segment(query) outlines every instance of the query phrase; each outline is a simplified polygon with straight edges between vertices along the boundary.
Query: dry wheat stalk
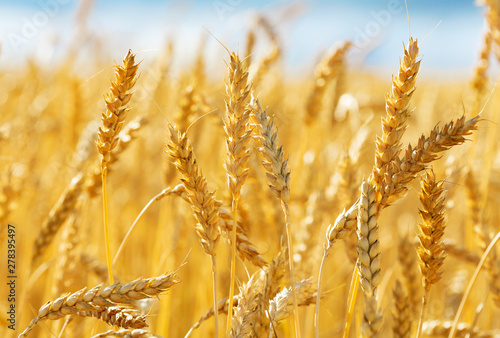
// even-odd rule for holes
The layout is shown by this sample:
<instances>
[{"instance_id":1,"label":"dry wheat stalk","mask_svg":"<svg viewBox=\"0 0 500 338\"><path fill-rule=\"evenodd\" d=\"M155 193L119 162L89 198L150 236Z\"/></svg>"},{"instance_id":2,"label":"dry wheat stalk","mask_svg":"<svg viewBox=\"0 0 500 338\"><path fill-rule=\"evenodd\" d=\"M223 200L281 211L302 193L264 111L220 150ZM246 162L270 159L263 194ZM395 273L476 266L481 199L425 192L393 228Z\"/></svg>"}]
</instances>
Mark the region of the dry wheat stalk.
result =
<instances>
[{"instance_id":1,"label":"dry wheat stalk","mask_svg":"<svg viewBox=\"0 0 500 338\"><path fill-rule=\"evenodd\" d=\"M375 163L372 172L371 181L374 185L378 194L383 188L383 184L387 166L393 161L399 158L399 154L401 151L401 138L407 127L407 120L410 116L412 112L409 107L411 98L415 90L415 85L421 60L417 60L419 54L418 41L410 36L408 46L404 48L404 55L400 63L399 71L397 76L393 78L391 91L386 97L386 115L382 120L382 136L376 138L376 144Z\"/></svg>"},{"instance_id":2,"label":"dry wheat stalk","mask_svg":"<svg viewBox=\"0 0 500 338\"><path fill-rule=\"evenodd\" d=\"M305 123L309 125L316 120L319 113L322 107L324 94L327 86L339 73L341 68L344 67L344 58L347 51L348 51L352 44L352 43L348 41L337 45L334 45L326 54L317 66L315 71L313 87L307 101L306 110Z\"/></svg>"},{"instance_id":3,"label":"dry wheat stalk","mask_svg":"<svg viewBox=\"0 0 500 338\"><path fill-rule=\"evenodd\" d=\"M154 334L142 329L123 329L116 331L112 330L92 336L91 338L100 338L113 337L134 338L163 338L162 336Z\"/></svg>"},{"instance_id":4,"label":"dry wheat stalk","mask_svg":"<svg viewBox=\"0 0 500 338\"><path fill-rule=\"evenodd\" d=\"M97 312L101 308L106 308L116 306L120 304L129 305L133 301L150 298L164 293L180 282L180 278L174 273L166 274L160 276L145 279L139 278L129 283L125 284L116 283L107 287L103 288L102 284L95 287L89 290L86 287L76 292L63 295L54 301L50 301L43 305L38 312L37 317L32 320L24 331L20 334L19 338L23 338L27 336L32 329L40 322L46 320L56 320L68 315L78 315L85 312Z\"/></svg>"},{"instance_id":5,"label":"dry wheat stalk","mask_svg":"<svg viewBox=\"0 0 500 338\"><path fill-rule=\"evenodd\" d=\"M57 233L69 216L73 213L83 188L84 178L83 174L79 172L72 180L57 202L50 211L48 216L43 223L40 232L35 240L32 257L32 265L36 266L40 261L47 248L51 243Z\"/></svg>"},{"instance_id":6,"label":"dry wheat stalk","mask_svg":"<svg viewBox=\"0 0 500 338\"><path fill-rule=\"evenodd\" d=\"M165 149L182 176L181 180L185 187L197 221L196 230L201 242L202 246L206 253L212 256L216 255L215 249L219 238L218 226L219 222L219 215L215 200L213 193L208 191L206 179L201 173L198 167L190 142L185 133L181 133L175 126L169 124L170 140Z\"/></svg>"},{"instance_id":7,"label":"dry wheat stalk","mask_svg":"<svg viewBox=\"0 0 500 338\"><path fill-rule=\"evenodd\" d=\"M467 120L463 116L455 121L451 121L440 128L437 125L426 138L423 134L419 139L415 147L408 145L404 155L401 159L391 162L391 168L386 173L383 185L382 198L380 202L380 206L387 206L393 203L403 196L408 189L409 185L417 176L417 174L424 170L429 163L439 158L439 153L449 149L454 146L462 144L466 140L465 137L471 134L473 130L476 130L476 125L480 120L480 114ZM346 211L345 209L338 217L335 222L328 227L326 248L329 250L336 240L346 238L355 227L356 223L357 209L357 202Z\"/></svg>"},{"instance_id":8,"label":"dry wheat stalk","mask_svg":"<svg viewBox=\"0 0 500 338\"><path fill-rule=\"evenodd\" d=\"M217 336L218 319L217 306L217 297L216 293L217 287L216 270L216 245L219 239L219 214L214 197L214 193L208 191L206 179L200 172L189 140L186 134L178 131L174 125L169 124L170 140L166 147L167 151L176 167L182 176L181 180L186 188L194 215L197 221L195 228L205 252L211 257L211 261L213 288L214 315L216 336ZM236 229L233 233L236 234Z\"/></svg>"},{"instance_id":9,"label":"dry wheat stalk","mask_svg":"<svg viewBox=\"0 0 500 338\"><path fill-rule=\"evenodd\" d=\"M106 111L102 113L102 120L103 126L99 128L98 133L97 147L102 156L101 161L101 168L106 168L111 156L110 153L118 145L118 134L121 130L125 119L130 108L125 107L132 97L132 90L138 78L136 76L138 66L135 62L135 56L130 49L123 61L123 66L116 65L116 80L111 82L110 92L106 94L105 99L106 107Z\"/></svg>"},{"instance_id":10,"label":"dry wheat stalk","mask_svg":"<svg viewBox=\"0 0 500 338\"><path fill-rule=\"evenodd\" d=\"M419 258L419 264L422 275L422 284L424 288L424 294L422 300L422 308L420 316L419 328L417 334L419 338L431 286L441 279L442 272L438 271L444 261L445 255L442 238L444 234L445 226L444 210L445 208L445 199L443 195L442 181L437 183L433 169L427 171L422 180L419 196L423 209L419 210L422 221L419 225L419 235L420 245L417 250Z\"/></svg>"},{"instance_id":11,"label":"dry wheat stalk","mask_svg":"<svg viewBox=\"0 0 500 338\"><path fill-rule=\"evenodd\" d=\"M290 279L294 308L295 334L300 335L300 329L295 288L293 260L294 255L292 234L290 220L289 202L290 200L290 170L288 164L288 160L285 160L283 146L279 146L278 132L273 123L273 119L267 116L267 112L263 110L258 100L253 98L250 104L252 112L252 119L255 124L256 132L257 132L255 137L259 145L262 145L258 149L264 159L262 163L266 171L266 175L270 184L269 186L274 194L280 199L285 219L287 237L288 255L289 261Z\"/></svg>"},{"instance_id":12,"label":"dry wheat stalk","mask_svg":"<svg viewBox=\"0 0 500 338\"><path fill-rule=\"evenodd\" d=\"M360 284L365 296L365 306L361 328L362 333L364 337L377 337L382 324L382 313L377 307L377 288L380 283L381 278L380 265L380 244L378 238L377 209L376 196L375 187L366 181L363 181L361 188L361 193L358 211L358 226L357 230L358 240L358 254L357 269L359 276Z\"/></svg>"},{"instance_id":13,"label":"dry wheat stalk","mask_svg":"<svg viewBox=\"0 0 500 338\"><path fill-rule=\"evenodd\" d=\"M226 86L227 100L225 101L226 105L226 118L224 122L224 128L226 136L226 143L227 151L224 165L227 175L229 191L232 197L232 213L233 223L237 223L237 211L242 187L248 176L248 161L250 154L247 144L251 137L251 131L249 122L250 116L250 111L247 106L250 87L247 83L248 81L248 71L243 66L239 58L238 54L230 53L230 61L228 65L228 75ZM229 299L230 303L226 329L227 333L231 331L232 312L233 308L231 303L234 295L234 288L236 269L236 244L237 236L236 227L233 227L232 235L231 266L231 275Z\"/></svg>"},{"instance_id":14,"label":"dry wheat stalk","mask_svg":"<svg viewBox=\"0 0 500 338\"><path fill-rule=\"evenodd\" d=\"M409 299L399 279L396 279L395 286L393 292L393 301L394 305L393 314L394 319L393 328L393 334L395 338L410 338L411 334L411 322L410 304Z\"/></svg>"},{"instance_id":15,"label":"dry wheat stalk","mask_svg":"<svg viewBox=\"0 0 500 338\"><path fill-rule=\"evenodd\" d=\"M490 280L490 291L497 306L500 306L500 263L496 251L492 251L492 252L487 258L484 264L485 268L488 272ZM485 251L488 245L492 240L494 236L487 227L481 223L473 227L476 233L479 240L479 244L483 252Z\"/></svg>"}]
</instances>

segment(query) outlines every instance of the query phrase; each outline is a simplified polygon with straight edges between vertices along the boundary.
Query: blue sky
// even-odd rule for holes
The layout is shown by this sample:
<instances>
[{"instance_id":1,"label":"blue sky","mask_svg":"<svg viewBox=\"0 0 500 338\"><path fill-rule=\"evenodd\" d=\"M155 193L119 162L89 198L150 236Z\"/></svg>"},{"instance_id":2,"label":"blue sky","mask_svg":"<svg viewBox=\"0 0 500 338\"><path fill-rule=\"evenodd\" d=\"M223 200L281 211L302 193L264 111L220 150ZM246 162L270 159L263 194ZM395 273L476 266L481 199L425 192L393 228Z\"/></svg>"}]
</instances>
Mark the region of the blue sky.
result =
<instances>
[{"instance_id":1,"label":"blue sky","mask_svg":"<svg viewBox=\"0 0 500 338\"><path fill-rule=\"evenodd\" d=\"M402 52L402 42L408 40L408 22L403 0L371 1L367 0L345 1L327 1L323 0L301 1L274 0L270 1L218 0L172 0L126 1L96 0L88 20L90 32L97 35L113 57L118 58L129 48L147 51L152 54L164 47L167 38L174 39L179 59L189 59L195 52L200 39L207 34L205 28L231 49L244 48L244 36L256 13L263 12L274 25L281 39L288 67L295 71L309 71L319 56L338 40L353 39L357 45L351 56L352 63L375 69L394 68ZM412 35L421 40L428 35L421 48L427 71L432 72L438 69L444 73L469 75L477 59L483 30L483 8L475 5L473 1L431 0L409 0L408 4L410 16ZM75 14L78 3L72 0L0 0L0 37L2 45L0 63L19 62L30 55L47 63L57 58L70 43L75 31ZM213 52L216 58L222 50L212 37L208 39L207 52Z\"/></svg>"}]
</instances>

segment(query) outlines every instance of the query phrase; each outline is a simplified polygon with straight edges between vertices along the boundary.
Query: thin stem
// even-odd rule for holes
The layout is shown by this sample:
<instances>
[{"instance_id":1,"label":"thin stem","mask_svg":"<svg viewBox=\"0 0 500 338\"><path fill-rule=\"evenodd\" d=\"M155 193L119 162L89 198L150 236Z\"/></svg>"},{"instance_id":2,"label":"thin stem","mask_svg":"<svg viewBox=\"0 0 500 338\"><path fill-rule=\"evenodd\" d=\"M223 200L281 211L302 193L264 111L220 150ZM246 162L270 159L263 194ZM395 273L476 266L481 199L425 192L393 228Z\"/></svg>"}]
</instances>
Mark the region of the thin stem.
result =
<instances>
[{"instance_id":1,"label":"thin stem","mask_svg":"<svg viewBox=\"0 0 500 338\"><path fill-rule=\"evenodd\" d=\"M421 336L422 332L422 328L424 316L425 310L426 312L427 302L428 304L429 291L427 290L425 290L425 292L422 298L422 306L420 314L419 322L418 327L416 338L418 338Z\"/></svg>"},{"instance_id":2,"label":"thin stem","mask_svg":"<svg viewBox=\"0 0 500 338\"><path fill-rule=\"evenodd\" d=\"M319 311L320 303L321 279L322 277L324 264L329 253L329 251L328 247L325 247L324 252L320 266L318 278L317 299L316 297L315 314L314 322L315 330L315 338L319 338Z\"/></svg>"},{"instance_id":3,"label":"thin stem","mask_svg":"<svg viewBox=\"0 0 500 338\"><path fill-rule=\"evenodd\" d=\"M141 211L129 229L127 233L123 239L114 258L112 265L114 269L116 262L121 253L131 234L131 233L140 219L141 219L143 215L151 205L155 202L160 200L168 194L171 190L170 188L167 188L152 198Z\"/></svg>"},{"instance_id":4,"label":"thin stem","mask_svg":"<svg viewBox=\"0 0 500 338\"><path fill-rule=\"evenodd\" d=\"M68 316L65 321L58 336L58 338L62 338L64 336L62 336L67 326L73 319L73 317L72 316Z\"/></svg>"},{"instance_id":5,"label":"thin stem","mask_svg":"<svg viewBox=\"0 0 500 338\"><path fill-rule=\"evenodd\" d=\"M110 285L114 284L113 273L113 269L111 260L110 243L109 236L108 215L107 198L106 179L107 173L107 169L104 165L101 169L102 185L103 212L104 218L105 246L106 244L106 257L108 269L108 276Z\"/></svg>"},{"instance_id":6,"label":"thin stem","mask_svg":"<svg viewBox=\"0 0 500 338\"><path fill-rule=\"evenodd\" d=\"M226 332L227 336L229 336L231 332L231 325L233 310L233 305L234 289L236 269L236 241L237 213L238 201L239 197L237 194L233 194L232 209L233 226L232 233L231 267L231 275L230 288L229 303L227 323Z\"/></svg>"},{"instance_id":7,"label":"thin stem","mask_svg":"<svg viewBox=\"0 0 500 338\"><path fill-rule=\"evenodd\" d=\"M293 270L294 270L293 263L293 243L291 233L290 214L288 204L283 201L282 200L281 205L284 213L286 226L288 249L289 264L290 274L290 279L292 290L293 306L294 320L295 324L294 329L295 327L295 332L294 337L300 337L300 323L299 318L297 301L296 290L294 279L294 275Z\"/></svg>"},{"instance_id":8,"label":"thin stem","mask_svg":"<svg viewBox=\"0 0 500 338\"><path fill-rule=\"evenodd\" d=\"M215 256L211 256L212 263L212 267L213 287L213 291L214 311L214 321L215 319L214 336L217 338L218 336L218 312L217 291L217 283L216 262L216 258Z\"/></svg>"},{"instance_id":9,"label":"thin stem","mask_svg":"<svg viewBox=\"0 0 500 338\"><path fill-rule=\"evenodd\" d=\"M485 251L475 271L463 296L455 317L449 334L448 338L454 338L460 317L464 307L467 298L471 291L474 284L477 279L478 275L484 264L488 255L489 255L492 250L494 246L500 239L500 232L498 232Z\"/></svg>"},{"instance_id":10,"label":"thin stem","mask_svg":"<svg viewBox=\"0 0 500 338\"><path fill-rule=\"evenodd\" d=\"M353 315L359 287L359 277L357 264L354 269L350 285L349 295L348 302L348 310L346 316L344 331L343 338L348 338Z\"/></svg>"}]
</instances>

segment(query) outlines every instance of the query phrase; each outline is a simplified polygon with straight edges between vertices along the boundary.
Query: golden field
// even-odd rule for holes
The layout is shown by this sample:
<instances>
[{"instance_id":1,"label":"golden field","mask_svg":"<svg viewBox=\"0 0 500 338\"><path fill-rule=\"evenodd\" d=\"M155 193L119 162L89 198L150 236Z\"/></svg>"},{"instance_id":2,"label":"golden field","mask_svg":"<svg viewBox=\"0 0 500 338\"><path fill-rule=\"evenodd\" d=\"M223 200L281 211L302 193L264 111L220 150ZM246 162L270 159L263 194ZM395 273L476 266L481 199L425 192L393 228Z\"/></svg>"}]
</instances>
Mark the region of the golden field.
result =
<instances>
[{"instance_id":1,"label":"golden field","mask_svg":"<svg viewBox=\"0 0 500 338\"><path fill-rule=\"evenodd\" d=\"M228 46L218 65L208 64L203 43L187 68L173 70L171 59L178 50L169 43L156 59L139 51L123 51L123 61L89 59L87 73L75 66L76 48L54 69L29 61L14 70L0 69L0 149L1 153L0 236L3 257L0 332L1 337L182 337L340 337L500 337L500 250L491 244L499 230L500 153L498 147L500 96L489 70L499 59L495 52L500 46L500 13L493 2L485 10L486 31L469 79L457 82L417 77L425 64L423 37L405 37L405 47L395 51L401 62L393 65L393 74L375 75L354 70L349 61L354 45L343 40L323 54L311 73L294 79L281 72L283 60L287 57L271 24L262 16L238 47ZM10 286L15 284L15 302L9 300ZM8 314L15 303L15 317Z\"/></svg>"}]
</instances>

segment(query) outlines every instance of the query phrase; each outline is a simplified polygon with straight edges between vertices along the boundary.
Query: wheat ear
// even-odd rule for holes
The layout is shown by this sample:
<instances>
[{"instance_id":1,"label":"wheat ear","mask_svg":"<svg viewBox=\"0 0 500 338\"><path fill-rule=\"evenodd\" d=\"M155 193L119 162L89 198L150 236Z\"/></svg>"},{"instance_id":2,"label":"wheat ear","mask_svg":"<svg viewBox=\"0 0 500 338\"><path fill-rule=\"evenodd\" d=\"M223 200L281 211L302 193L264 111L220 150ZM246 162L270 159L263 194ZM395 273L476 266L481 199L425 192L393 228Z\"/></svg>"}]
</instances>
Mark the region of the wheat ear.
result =
<instances>
[{"instance_id":1,"label":"wheat ear","mask_svg":"<svg viewBox=\"0 0 500 338\"><path fill-rule=\"evenodd\" d=\"M130 49L123 61L123 66L116 65L116 80L111 82L110 92L105 95L106 110L102 114L101 118L103 125L99 127L98 134L97 147L101 156L102 197L103 203L103 211L106 253L108 269L109 284L113 284L113 275L111 259L108 218L106 179L107 175L107 166L110 159L112 150L118 145L118 134L121 130L125 119L129 110L126 106L130 100L132 95L131 91L137 80L136 74L138 66L135 62L135 56Z\"/></svg>"},{"instance_id":2,"label":"wheat ear","mask_svg":"<svg viewBox=\"0 0 500 338\"><path fill-rule=\"evenodd\" d=\"M41 229L35 241L33 250L32 261L32 265L36 266L59 230L74 210L83 189L84 177L80 172L71 181L69 185L49 213L49 216L44 221Z\"/></svg>"},{"instance_id":3,"label":"wheat ear","mask_svg":"<svg viewBox=\"0 0 500 338\"><path fill-rule=\"evenodd\" d=\"M104 288L100 285L88 290L85 288L76 292L63 295L54 301L50 301L43 305L38 312L37 317L32 320L24 331L20 334L19 338L23 338L27 336L32 329L40 322L46 320L56 320L68 315L84 315L88 312L97 312L101 310L122 304L126 305L130 305L133 301L150 298L161 294L169 290L176 284L180 283L180 279L174 273L170 273L155 277L144 279L140 278L124 285L117 283ZM126 319L127 315L123 314L123 316L117 315L113 319L117 323L121 321L130 324ZM98 318L111 318L113 313L118 313L111 310ZM141 320L138 315L134 315L137 320Z\"/></svg>"},{"instance_id":4,"label":"wheat ear","mask_svg":"<svg viewBox=\"0 0 500 338\"><path fill-rule=\"evenodd\" d=\"M282 291L278 292L274 298L269 301L268 316L270 323L270 335L272 338L271 332L274 332L277 324L281 321L286 319L293 313L294 309L292 290L292 288L284 287ZM314 304L316 300L316 291L310 279L306 279L296 283L295 289L297 293L297 303L303 306Z\"/></svg>"},{"instance_id":5,"label":"wheat ear","mask_svg":"<svg viewBox=\"0 0 500 338\"><path fill-rule=\"evenodd\" d=\"M202 247L211 258L212 268L213 290L213 297L215 313L214 317L216 333L218 326L217 299L216 292L217 288L216 275L216 245L219 239L219 233L218 229L219 221L219 214L213 192L209 192L206 180L199 169L192 148L191 144L186 134L178 131L174 125L169 124L170 140L166 148L168 153L176 167L182 176L181 179L187 192L197 222L196 231L200 239Z\"/></svg>"},{"instance_id":6,"label":"wheat ear","mask_svg":"<svg viewBox=\"0 0 500 338\"><path fill-rule=\"evenodd\" d=\"M117 136L118 142L116 146L109 154L109 158L106 165L108 174L112 171L113 167L120 157L122 153L126 151L130 146L133 140L134 140L138 137L138 133L143 126L147 125L148 119L142 116L138 116L126 125ZM92 198L96 196L102 187L101 170L100 165L96 165L88 174L86 185L86 193Z\"/></svg>"},{"instance_id":7,"label":"wheat ear","mask_svg":"<svg viewBox=\"0 0 500 338\"><path fill-rule=\"evenodd\" d=\"M335 79L344 65L344 59L345 55L352 45L352 43L347 41L337 45L334 45L323 58L316 68L314 78L314 83L306 104L306 111L305 122L308 126L316 120L323 104L323 98L327 87L330 82Z\"/></svg>"},{"instance_id":8,"label":"wheat ear","mask_svg":"<svg viewBox=\"0 0 500 338\"><path fill-rule=\"evenodd\" d=\"M422 325L431 286L440 280L442 272L438 271L443 263L445 256L442 238L444 234L445 226L444 212L445 204L445 200L443 194L442 181L437 183L433 170L427 171L422 181L419 197L423 208L419 211L422 221L419 225L419 231L420 247L418 248L419 264L422 275L422 282L424 289L424 294L422 300L422 307L417 334L417 338L421 335Z\"/></svg>"},{"instance_id":9,"label":"wheat ear","mask_svg":"<svg viewBox=\"0 0 500 338\"><path fill-rule=\"evenodd\" d=\"M279 146L278 132L273 123L273 119L267 116L267 112L263 109L257 99L252 99L251 105L252 113L252 119L256 126L257 135L256 139L260 146L258 149L264 159L263 163L269 183L269 186L274 194L280 199L285 219L286 228L290 276L292 294L294 309L295 334L300 336L300 326L295 289L293 259L294 252L293 249L293 243L290 220L289 202L290 200L290 185L291 177L288 162L284 155L283 146Z\"/></svg>"},{"instance_id":10,"label":"wheat ear","mask_svg":"<svg viewBox=\"0 0 500 338\"><path fill-rule=\"evenodd\" d=\"M404 48L404 55L400 63L399 71L397 76L393 77L392 86L390 93L386 95L386 115L382 120L382 136L376 139L375 163L372 172L371 181L378 192L384 189L383 183L387 167L392 161L399 158L399 154L401 150L401 139L407 127L407 119L411 116L410 104L411 98L415 90L415 85L421 60L417 60L419 54L418 41L410 36L408 46Z\"/></svg>"},{"instance_id":11,"label":"wheat ear","mask_svg":"<svg viewBox=\"0 0 500 338\"><path fill-rule=\"evenodd\" d=\"M365 180L361 186L361 193L358 212L358 226L357 230L358 238L358 255L357 268L360 281L360 285L365 295L365 308L361 328L363 337L377 337L382 324L382 314L377 307L377 288L380 283L381 278L380 263L380 244L378 238L377 208L375 188Z\"/></svg>"},{"instance_id":12,"label":"wheat ear","mask_svg":"<svg viewBox=\"0 0 500 338\"><path fill-rule=\"evenodd\" d=\"M251 131L249 123L250 111L247 106L249 93L248 76L248 71L243 66L237 54L231 52L228 67L228 76L226 84L226 91L227 95L226 106L226 118L224 124L224 128L226 135L227 154L224 165L227 174L229 191L232 197L232 211L233 223L236 225L238 205L241 192L241 188L245 182L248 175L248 167L249 151L247 144L251 137ZM230 293L229 294L230 306L227 320L226 333L229 334L231 330L232 312L233 311L231 303L233 299L236 269L236 242L237 236L236 227L233 227L232 236Z\"/></svg>"},{"instance_id":13,"label":"wheat ear","mask_svg":"<svg viewBox=\"0 0 500 338\"><path fill-rule=\"evenodd\" d=\"M236 247L239 255L242 260L248 260L254 265L260 268L268 265L267 261L263 258L252 242L248 238L242 226L238 223L236 229L237 234L236 239ZM231 212L231 207L224 206L222 202L218 200L215 200L216 206L218 210L220 218L220 223L219 223L222 234L225 235L232 245L232 241L231 237L233 229L233 224ZM191 203L185 188L183 184L179 184L171 191L169 193L180 197L187 202Z\"/></svg>"},{"instance_id":14,"label":"wheat ear","mask_svg":"<svg viewBox=\"0 0 500 338\"><path fill-rule=\"evenodd\" d=\"M440 128L436 126L431 130L430 135L426 137L423 135L419 138L416 146L408 145L403 156L390 163L387 169L384 180L384 188L381 192L382 196L380 203L381 208L393 203L403 196L408 189L411 182L416 178L418 174L426 169L428 164L439 158L440 153L465 142L467 136L477 129L476 125L480 120L480 114L467 120L464 116L456 120L451 121ZM337 218L333 224L328 227L326 235L327 239L326 247L328 251L337 240L346 238L356 226L357 208L357 201L348 210L344 210Z\"/></svg>"}]
</instances>

